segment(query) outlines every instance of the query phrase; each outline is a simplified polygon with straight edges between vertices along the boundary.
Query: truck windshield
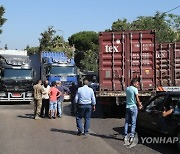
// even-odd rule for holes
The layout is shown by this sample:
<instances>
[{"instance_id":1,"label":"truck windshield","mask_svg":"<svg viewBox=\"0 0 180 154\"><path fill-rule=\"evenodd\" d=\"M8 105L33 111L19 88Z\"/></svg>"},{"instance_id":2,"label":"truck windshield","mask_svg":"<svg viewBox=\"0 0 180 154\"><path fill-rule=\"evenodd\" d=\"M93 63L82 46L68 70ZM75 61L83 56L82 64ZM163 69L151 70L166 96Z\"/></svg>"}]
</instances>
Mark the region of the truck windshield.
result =
<instances>
[{"instance_id":1,"label":"truck windshield","mask_svg":"<svg viewBox=\"0 0 180 154\"><path fill-rule=\"evenodd\" d=\"M16 78L31 79L32 77L32 70L30 69L4 69L2 76L2 77L7 78L11 78L9 79Z\"/></svg>"},{"instance_id":2,"label":"truck windshield","mask_svg":"<svg viewBox=\"0 0 180 154\"><path fill-rule=\"evenodd\" d=\"M52 68L51 66L50 73L51 74L56 75L69 74L75 74L75 67L68 66L62 67L64 66L59 67L61 66L53 66Z\"/></svg>"}]
</instances>

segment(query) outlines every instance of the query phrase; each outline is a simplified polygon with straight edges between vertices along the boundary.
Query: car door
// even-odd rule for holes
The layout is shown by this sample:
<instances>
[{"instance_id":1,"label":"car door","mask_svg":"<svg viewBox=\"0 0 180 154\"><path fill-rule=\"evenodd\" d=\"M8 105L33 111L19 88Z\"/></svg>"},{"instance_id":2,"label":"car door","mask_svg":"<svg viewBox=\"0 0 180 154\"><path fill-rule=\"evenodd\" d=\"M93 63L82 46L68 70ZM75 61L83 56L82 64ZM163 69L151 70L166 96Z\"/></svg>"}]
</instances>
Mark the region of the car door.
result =
<instances>
[{"instance_id":1,"label":"car door","mask_svg":"<svg viewBox=\"0 0 180 154\"><path fill-rule=\"evenodd\" d=\"M139 112L138 119L138 125L147 129L151 130L156 131L158 125L157 125L158 123L159 115L162 114L161 107L162 109L163 103L166 100L167 96L166 94L161 94L156 96L152 99L145 105L143 110Z\"/></svg>"},{"instance_id":2,"label":"car door","mask_svg":"<svg viewBox=\"0 0 180 154\"><path fill-rule=\"evenodd\" d=\"M166 117L164 117L164 121L165 125L164 125L166 128L168 134L173 135L175 132L178 125L179 120L180 116L180 95L176 94L170 94L165 102L164 101L163 108L166 108L168 110L171 108L173 108L173 113L169 115ZM161 130L162 126L162 124L161 123L157 123L157 130ZM159 116L159 120L160 122L160 118Z\"/></svg>"}]
</instances>

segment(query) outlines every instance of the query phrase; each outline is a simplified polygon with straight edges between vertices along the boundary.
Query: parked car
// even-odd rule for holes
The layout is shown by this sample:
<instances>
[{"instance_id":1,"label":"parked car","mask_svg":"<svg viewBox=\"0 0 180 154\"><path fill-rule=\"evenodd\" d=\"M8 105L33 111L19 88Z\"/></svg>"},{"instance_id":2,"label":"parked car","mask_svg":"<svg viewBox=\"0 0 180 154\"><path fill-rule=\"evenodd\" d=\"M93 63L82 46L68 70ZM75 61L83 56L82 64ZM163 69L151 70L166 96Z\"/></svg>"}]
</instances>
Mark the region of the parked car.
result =
<instances>
[{"instance_id":1,"label":"parked car","mask_svg":"<svg viewBox=\"0 0 180 154\"><path fill-rule=\"evenodd\" d=\"M146 103L145 102L144 106L142 110L139 110L137 121L137 128L140 129L141 129L155 135L159 134L164 135L171 137L178 137L179 141L178 139L177 146L179 150L180 148L180 92L163 92L158 94L152 98ZM168 115L164 117L161 115L163 115L163 111L168 111L170 110L173 109L173 112Z\"/></svg>"}]
</instances>

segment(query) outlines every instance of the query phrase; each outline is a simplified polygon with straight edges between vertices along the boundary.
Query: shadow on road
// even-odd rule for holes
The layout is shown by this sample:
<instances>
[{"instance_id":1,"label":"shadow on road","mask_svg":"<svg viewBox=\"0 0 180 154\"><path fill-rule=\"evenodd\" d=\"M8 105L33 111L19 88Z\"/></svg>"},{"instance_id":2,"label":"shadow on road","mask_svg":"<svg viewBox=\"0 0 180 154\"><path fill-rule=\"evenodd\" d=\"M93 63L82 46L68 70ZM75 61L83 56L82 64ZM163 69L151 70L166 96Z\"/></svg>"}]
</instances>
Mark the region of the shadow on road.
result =
<instances>
[{"instance_id":1,"label":"shadow on road","mask_svg":"<svg viewBox=\"0 0 180 154\"><path fill-rule=\"evenodd\" d=\"M31 103L29 102L0 102L0 105L29 105Z\"/></svg>"},{"instance_id":2,"label":"shadow on road","mask_svg":"<svg viewBox=\"0 0 180 154\"><path fill-rule=\"evenodd\" d=\"M34 114L27 114L23 115L18 115L17 117L21 118L34 119Z\"/></svg>"},{"instance_id":3,"label":"shadow on road","mask_svg":"<svg viewBox=\"0 0 180 154\"><path fill-rule=\"evenodd\" d=\"M76 135L77 133L77 131L68 130L64 130L53 128L52 127L50 131L55 132L59 132L67 134Z\"/></svg>"},{"instance_id":4,"label":"shadow on road","mask_svg":"<svg viewBox=\"0 0 180 154\"><path fill-rule=\"evenodd\" d=\"M92 137L93 136L107 139L124 140L123 139L115 137L117 136L115 135L105 135L101 134L89 133ZM76 135L77 137L77 131L67 130L65 130L53 128L49 131L56 132L58 132L67 134Z\"/></svg>"},{"instance_id":5,"label":"shadow on road","mask_svg":"<svg viewBox=\"0 0 180 154\"><path fill-rule=\"evenodd\" d=\"M114 135L116 135L121 134L119 135L123 135L124 129L124 127L115 127L112 129L118 133Z\"/></svg>"},{"instance_id":6,"label":"shadow on road","mask_svg":"<svg viewBox=\"0 0 180 154\"><path fill-rule=\"evenodd\" d=\"M121 117L113 114L114 113L107 113L103 110L105 110L103 106L101 104L97 104L96 107L96 111L94 112L92 112L92 114L91 118L99 118L103 119L110 118L122 118L122 115ZM64 105L63 108L63 114L67 115L68 116L75 116L71 114L71 104L67 104L69 105Z\"/></svg>"}]
</instances>

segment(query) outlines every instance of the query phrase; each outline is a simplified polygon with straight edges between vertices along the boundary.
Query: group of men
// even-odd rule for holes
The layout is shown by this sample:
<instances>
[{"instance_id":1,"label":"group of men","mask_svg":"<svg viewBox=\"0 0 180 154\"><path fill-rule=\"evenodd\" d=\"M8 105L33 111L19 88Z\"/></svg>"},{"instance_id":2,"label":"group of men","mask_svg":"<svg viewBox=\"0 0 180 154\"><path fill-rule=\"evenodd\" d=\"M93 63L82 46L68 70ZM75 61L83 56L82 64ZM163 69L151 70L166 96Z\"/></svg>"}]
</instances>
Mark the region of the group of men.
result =
<instances>
[{"instance_id":1,"label":"group of men","mask_svg":"<svg viewBox=\"0 0 180 154\"><path fill-rule=\"evenodd\" d=\"M61 108L61 104L64 100L64 95L65 91L69 91L69 89L63 86L62 86L60 81L52 82L51 84L51 88L48 84L48 80L45 80L42 84L42 82L40 79L37 84L33 86L34 90L34 119L40 119L43 117L49 117L50 119L54 118L54 120L57 116L60 117L62 116Z\"/></svg>"},{"instance_id":2,"label":"group of men","mask_svg":"<svg viewBox=\"0 0 180 154\"><path fill-rule=\"evenodd\" d=\"M50 120L52 118L56 118L56 115L57 116L61 117L62 113L61 112L61 103L63 102L64 98L64 94L65 90L69 91L69 90L62 86L60 81L54 82L52 82L51 87L48 84L48 80L44 81L43 85L42 86L42 81L40 79L36 85L34 85L34 100L35 106L34 111L35 119L39 119L41 115L41 117L49 116ZM77 135L82 135L82 134L86 135L88 134L88 130L90 126L91 110L95 111L96 100L94 90L88 86L89 84L88 80L85 79L83 82L84 86L80 86L79 89L73 82L71 88L70 86L71 96L71 113L75 113L76 112L76 120L77 128L78 130ZM125 141L128 133L132 134L131 135L131 138L133 138L135 134L136 122L138 110L142 108L142 104L138 96L138 81L137 79L133 79L130 86L126 88L126 111L125 122L124 133L125 139L124 137ZM84 127L82 125L82 118L85 118ZM128 130L129 126L130 124L131 126L130 130ZM45 109L45 114L44 112ZM76 111L75 110L76 107Z\"/></svg>"},{"instance_id":3,"label":"group of men","mask_svg":"<svg viewBox=\"0 0 180 154\"><path fill-rule=\"evenodd\" d=\"M54 82L51 83L51 88L48 84L48 83L47 79L42 85L42 81L40 79L38 82L33 88L34 88L34 118L37 119L41 119L41 117L49 116L50 119L53 118L55 119L58 115L60 118L62 114L61 109L61 103L63 102L64 98L64 92L67 91L71 92L71 101L72 105L71 112L74 113L76 112L76 120L77 128L78 130L77 135L80 135L79 136L83 134L87 136L88 134L88 130L90 126L91 110L95 111L96 100L95 95L93 89L89 87L89 83L87 79L84 79L83 84L85 84L81 86L79 82L79 89L73 82L70 88L70 90L65 88L67 87L62 86L60 81ZM84 126L82 126L82 118L84 118L85 119ZM75 105L76 107L76 111L75 110ZM45 114L44 112L45 109Z\"/></svg>"}]
</instances>

